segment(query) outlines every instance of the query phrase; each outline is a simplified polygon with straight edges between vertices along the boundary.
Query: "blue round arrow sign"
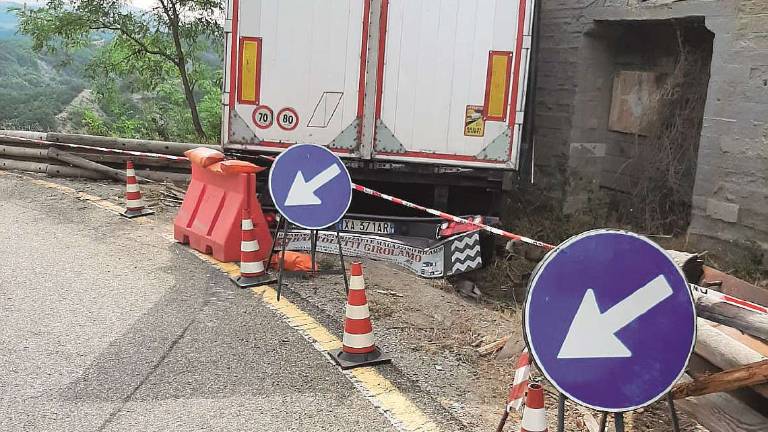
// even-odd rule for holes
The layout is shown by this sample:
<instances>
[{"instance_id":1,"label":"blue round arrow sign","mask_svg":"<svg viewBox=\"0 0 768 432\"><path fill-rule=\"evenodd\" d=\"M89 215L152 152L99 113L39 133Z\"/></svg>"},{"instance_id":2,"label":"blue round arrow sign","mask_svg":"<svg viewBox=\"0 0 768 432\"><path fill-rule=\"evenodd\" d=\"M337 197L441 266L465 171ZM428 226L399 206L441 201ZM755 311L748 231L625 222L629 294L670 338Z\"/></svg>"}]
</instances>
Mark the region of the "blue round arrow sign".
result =
<instances>
[{"instance_id":1,"label":"blue round arrow sign","mask_svg":"<svg viewBox=\"0 0 768 432\"><path fill-rule=\"evenodd\" d=\"M695 309L688 285L682 272L663 249L645 238L632 233L607 230L596 230L571 238L546 256L532 276L526 301L524 327L530 350L538 366L553 385L574 401L601 411L622 412L648 405L667 393L685 371L696 338Z\"/></svg>"},{"instance_id":2,"label":"blue round arrow sign","mask_svg":"<svg viewBox=\"0 0 768 432\"><path fill-rule=\"evenodd\" d=\"M269 191L278 210L287 220L296 225L308 229L323 229L335 224L340 220L348 210L352 200L352 182L348 171L340 159L326 148L317 145L302 144L291 147L277 157L272 166L269 177Z\"/></svg>"}]
</instances>

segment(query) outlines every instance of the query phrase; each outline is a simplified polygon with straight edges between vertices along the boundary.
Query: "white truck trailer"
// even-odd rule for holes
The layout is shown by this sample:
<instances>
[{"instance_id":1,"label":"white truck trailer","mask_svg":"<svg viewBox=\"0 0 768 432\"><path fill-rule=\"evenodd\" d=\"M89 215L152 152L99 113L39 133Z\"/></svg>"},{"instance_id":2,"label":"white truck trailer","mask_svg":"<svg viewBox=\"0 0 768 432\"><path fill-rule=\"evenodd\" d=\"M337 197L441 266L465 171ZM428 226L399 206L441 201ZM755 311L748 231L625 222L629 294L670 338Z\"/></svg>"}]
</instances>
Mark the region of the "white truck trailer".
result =
<instances>
[{"instance_id":1,"label":"white truck trailer","mask_svg":"<svg viewBox=\"0 0 768 432\"><path fill-rule=\"evenodd\" d=\"M536 0L229 0L226 21L226 56L223 106L223 148L228 152L244 156L277 153L296 143L323 144L346 160L355 179L437 185L434 205L446 208L440 197L447 197L447 187L460 186L500 189L504 174L519 172L531 159L526 97L530 82L532 42Z\"/></svg>"}]
</instances>

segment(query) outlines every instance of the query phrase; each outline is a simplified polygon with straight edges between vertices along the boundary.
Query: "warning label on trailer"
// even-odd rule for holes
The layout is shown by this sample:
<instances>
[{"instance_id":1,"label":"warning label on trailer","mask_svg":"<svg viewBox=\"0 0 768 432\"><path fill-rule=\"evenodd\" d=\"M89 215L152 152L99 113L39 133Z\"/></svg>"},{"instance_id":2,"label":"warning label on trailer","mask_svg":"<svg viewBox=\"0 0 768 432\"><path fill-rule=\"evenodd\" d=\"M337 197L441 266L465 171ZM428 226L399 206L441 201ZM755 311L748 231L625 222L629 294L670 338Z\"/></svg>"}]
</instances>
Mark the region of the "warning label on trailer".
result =
<instances>
[{"instance_id":1,"label":"warning label on trailer","mask_svg":"<svg viewBox=\"0 0 768 432\"><path fill-rule=\"evenodd\" d=\"M484 137L485 129L485 121L483 117L483 106L469 105L466 108L465 120L464 135L470 137Z\"/></svg>"}]
</instances>

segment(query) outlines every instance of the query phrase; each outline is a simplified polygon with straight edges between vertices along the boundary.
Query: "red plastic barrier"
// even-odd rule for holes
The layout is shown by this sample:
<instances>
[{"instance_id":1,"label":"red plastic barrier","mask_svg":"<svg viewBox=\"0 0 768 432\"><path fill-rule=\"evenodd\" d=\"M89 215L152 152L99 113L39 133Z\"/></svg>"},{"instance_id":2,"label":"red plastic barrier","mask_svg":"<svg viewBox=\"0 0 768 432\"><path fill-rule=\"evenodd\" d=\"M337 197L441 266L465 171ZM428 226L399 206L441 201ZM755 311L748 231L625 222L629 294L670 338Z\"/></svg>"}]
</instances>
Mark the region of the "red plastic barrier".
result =
<instances>
[{"instance_id":1,"label":"red plastic barrier","mask_svg":"<svg viewBox=\"0 0 768 432\"><path fill-rule=\"evenodd\" d=\"M174 239L183 244L189 244L193 249L212 256L220 261L229 262L240 261L241 226L242 210L246 205L250 210L257 238L264 255L261 260L266 260L269 252L272 248L272 240L267 224L256 196L256 174L264 169L253 164L251 173L239 173L225 174L221 168L225 161L205 167L192 162L192 178L183 202L174 221ZM239 163L238 168L242 170L243 164Z\"/></svg>"}]
</instances>

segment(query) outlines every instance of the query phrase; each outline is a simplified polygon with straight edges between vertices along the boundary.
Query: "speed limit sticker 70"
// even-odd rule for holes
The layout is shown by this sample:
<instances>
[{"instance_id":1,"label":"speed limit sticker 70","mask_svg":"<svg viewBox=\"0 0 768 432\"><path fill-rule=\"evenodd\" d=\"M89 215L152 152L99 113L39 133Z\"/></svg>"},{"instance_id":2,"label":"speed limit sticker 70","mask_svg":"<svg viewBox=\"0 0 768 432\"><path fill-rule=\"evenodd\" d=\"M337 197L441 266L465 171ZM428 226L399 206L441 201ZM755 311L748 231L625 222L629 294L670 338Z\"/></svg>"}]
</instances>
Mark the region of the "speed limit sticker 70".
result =
<instances>
[{"instance_id":1,"label":"speed limit sticker 70","mask_svg":"<svg viewBox=\"0 0 768 432\"><path fill-rule=\"evenodd\" d=\"M295 130L299 123L299 117L297 112L292 108L284 108L278 112L277 121L279 127L284 130L289 131Z\"/></svg>"},{"instance_id":2,"label":"speed limit sticker 70","mask_svg":"<svg viewBox=\"0 0 768 432\"><path fill-rule=\"evenodd\" d=\"M274 113L272 109L267 106L263 105L255 108L253 112L252 117L254 123L258 128L263 129L267 129L273 125L274 119Z\"/></svg>"}]
</instances>

